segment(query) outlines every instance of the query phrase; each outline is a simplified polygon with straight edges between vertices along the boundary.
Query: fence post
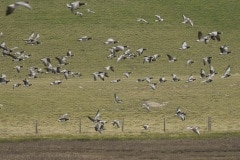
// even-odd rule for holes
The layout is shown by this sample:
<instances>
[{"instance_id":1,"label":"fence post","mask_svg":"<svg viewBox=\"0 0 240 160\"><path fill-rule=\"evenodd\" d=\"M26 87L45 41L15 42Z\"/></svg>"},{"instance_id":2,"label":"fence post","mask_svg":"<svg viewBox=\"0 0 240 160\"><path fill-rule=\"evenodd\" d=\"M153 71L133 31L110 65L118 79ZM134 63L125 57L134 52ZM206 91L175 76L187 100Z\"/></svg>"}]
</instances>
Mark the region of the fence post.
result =
<instances>
[{"instance_id":1,"label":"fence post","mask_svg":"<svg viewBox=\"0 0 240 160\"><path fill-rule=\"evenodd\" d=\"M122 120L122 132L124 132L124 117Z\"/></svg>"},{"instance_id":2,"label":"fence post","mask_svg":"<svg viewBox=\"0 0 240 160\"><path fill-rule=\"evenodd\" d=\"M38 134L38 121L36 119L35 126L35 133Z\"/></svg>"},{"instance_id":3,"label":"fence post","mask_svg":"<svg viewBox=\"0 0 240 160\"><path fill-rule=\"evenodd\" d=\"M163 130L165 133L166 129L166 121L164 116L163 126Z\"/></svg>"},{"instance_id":4,"label":"fence post","mask_svg":"<svg viewBox=\"0 0 240 160\"><path fill-rule=\"evenodd\" d=\"M207 121L208 124L208 128L207 126L209 133L211 130L211 117L208 117L208 123Z\"/></svg>"},{"instance_id":5,"label":"fence post","mask_svg":"<svg viewBox=\"0 0 240 160\"><path fill-rule=\"evenodd\" d=\"M80 134L82 129L81 128L81 123L82 125L81 121L81 117L80 116L79 128L79 132Z\"/></svg>"}]
</instances>

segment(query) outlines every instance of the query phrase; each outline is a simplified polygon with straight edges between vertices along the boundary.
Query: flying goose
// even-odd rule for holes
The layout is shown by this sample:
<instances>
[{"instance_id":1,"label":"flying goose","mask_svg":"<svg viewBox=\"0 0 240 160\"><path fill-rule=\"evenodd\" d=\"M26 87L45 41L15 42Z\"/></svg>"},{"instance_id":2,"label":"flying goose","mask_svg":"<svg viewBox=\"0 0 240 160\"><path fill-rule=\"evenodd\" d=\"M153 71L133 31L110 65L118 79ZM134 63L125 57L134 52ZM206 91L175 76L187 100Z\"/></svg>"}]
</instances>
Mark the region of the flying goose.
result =
<instances>
[{"instance_id":1,"label":"flying goose","mask_svg":"<svg viewBox=\"0 0 240 160\"><path fill-rule=\"evenodd\" d=\"M39 42L40 34L36 34L36 37L33 31L30 36L28 37L30 38L24 39L22 40L25 41L26 44L30 44L35 45L41 44L40 40Z\"/></svg>"},{"instance_id":2,"label":"flying goose","mask_svg":"<svg viewBox=\"0 0 240 160\"><path fill-rule=\"evenodd\" d=\"M194 60L190 59L188 59L186 63L186 65L187 67L195 62Z\"/></svg>"},{"instance_id":3,"label":"flying goose","mask_svg":"<svg viewBox=\"0 0 240 160\"><path fill-rule=\"evenodd\" d=\"M51 64L51 61L49 57L44 57L46 58L42 58L41 61L43 62L44 66L49 66L47 65Z\"/></svg>"},{"instance_id":4,"label":"flying goose","mask_svg":"<svg viewBox=\"0 0 240 160\"><path fill-rule=\"evenodd\" d=\"M127 48L129 47L125 45L123 46L124 45L119 45L117 46L112 47L116 52L123 51Z\"/></svg>"},{"instance_id":5,"label":"flying goose","mask_svg":"<svg viewBox=\"0 0 240 160\"><path fill-rule=\"evenodd\" d=\"M12 89L14 89L20 86L22 84L20 83L14 83L12 87L14 88Z\"/></svg>"},{"instance_id":6,"label":"flying goose","mask_svg":"<svg viewBox=\"0 0 240 160\"><path fill-rule=\"evenodd\" d=\"M172 81L175 82L180 81L180 77L179 79L176 74L172 74Z\"/></svg>"},{"instance_id":7,"label":"flying goose","mask_svg":"<svg viewBox=\"0 0 240 160\"><path fill-rule=\"evenodd\" d=\"M100 72L95 72L93 73L94 81L98 80L96 79L99 78L100 78L103 82L105 77L109 77L107 72L103 72L99 71Z\"/></svg>"},{"instance_id":8,"label":"flying goose","mask_svg":"<svg viewBox=\"0 0 240 160\"><path fill-rule=\"evenodd\" d=\"M203 60L203 65L205 66L207 64L211 65L211 64L213 57L209 57L211 56L207 57L204 57Z\"/></svg>"},{"instance_id":9,"label":"flying goose","mask_svg":"<svg viewBox=\"0 0 240 160\"><path fill-rule=\"evenodd\" d=\"M193 21L189 18L184 15L182 15L183 19L182 23L186 24L190 24L193 28Z\"/></svg>"},{"instance_id":10,"label":"flying goose","mask_svg":"<svg viewBox=\"0 0 240 160\"><path fill-rule=\"evenodd\" d=\"M129 75L133 73L130 71L128 72L124 72L123 75L127 78L129 78L131 76Z\"/></svg>"},{"instance_id":11,"label":"flying goose","mask_svg":"<svg viewBox=\"0 0 240 160\"><path fill-rule=\"evenodd\" d=\"M178 116L183 122L186 118L185 119L186 114L185 113L181 111L180 107L178 107L175 115Z\"/></svg>"},{"instance_id":12,"label":"flying goose","mask_svg":"<svg viewBox=\"0 0 240 160\"><path fill-rule=\"evenodd\" d=\"M222 78L226 78L231 76L230 73L230 65L228 65L225 72L223 76L220 77Z\"/></svg>"},{"instance_id":13,"label":"flying goose","mask_svg":"<svg viewBox=\"0 0 240 160\"><path fill-rule=\"evenodd\" d=\"M215 76L213 75L218 74L218 71L217 73L212 65L208 66L210 67L209 73L209 77L210 75Z\"/></svg>"},{"instance_id":14,"label":"flying goose","mask_svg":"<svg viewBox=\"0 0 240 160\"><path fill-rule=\"evenodd\" d=\"M220 46L219 50L220 48L220 55L225 55L230 53L232 52L228 50L228 46L224 45Z\"/></svg>"},{"instance_id":15,"label":"flying goose","mask_svg":"<svg viewBox=\"0 0 240 160\"><path fill-rule=\"evenodd\" d=\"M92 39L92 37L84 36L80 38L77 40L84 42L85 42Z\"/></svg>"},{"instance_id":16,"label":"flying goose","mask_svg":"<svg viewBox=\"0 0 240 160\"><path fill-rule=\"evenodd\" d=\"M1 74L0 80L0 84L6 84L10 82L11 81L6 79L6 75L5 74Z\"/></svg>"},{"instance_id":17,"label":"flying goose","mask_svg":"<svg viewBox=\"0 0 240 160\"><path fill-rule=\"evenodd\" d=\"M86 3L83 3L79 1L77 1L75 2L67 3L66 6L71 9L72 12L80 7L84 5L86 5Z\"/></svg>"},{"instance_id":18,"label":"flying goose","mask_svg":"<svg viewBox=\"0 0 240 160\"><path fill-rule=\"evenodd\" d=\"M157 85L157 83L149 83L150 88L153 90L155 90Z\"/></svg>"},{"instance_id":19,"label":"flying goose","mask_svg":"<svg viewBox=\"0 0 240 160\"><path fill-rule=\"evenodd\" d=\"M145 50L148 50L145 48L140 48L136 50L136 51L138 55L138 56L142 55Z\"/></svg>"},{"instance_id":20,"label":"flying goose","mask_svg":"<svg viewBox=\"0 0 240 160\"><path fill-rule=\"evenodd\" d=\"M74 15L77 15L81 17L83 16L83 13L78 11L74 13L76 14Z\"/></svg>"},{"instance_id":21,"label":"flying goose","mask_svg":"<svg viewBox=\"0 0 240 160\"><path fill-rule=\"evenodd\" d=\"M90 13L94 13L96 12L89 9L87 9L87 12Z\"/></svg>"},{"instance_id":22,"label":"flying goose","mask_svg":"<svg viewBox=\"0 0 240 160\"><path fill-rule=\"evenodd\" d=\"M32 9L31 5L30 7L28 0L27 2L18 1L20 2L16 2L7 6L6 15L7 16L13 13L16 8L20 7L24 7L30 9Z\"/></svg>"},{"instance_id":23,"label":"flying goose","mask_svg":"<svg viewBox=\"0 0 240 160\"><path fill-rule=\"evenodd\" d=\"M101 134L104 129L105 131L104 127L104 123L97 123L94 128L95 128L95 131L99 132Z\"/></svg>"},{"instance_id":24,"label":"flying goose","mask_svg":"<svg viewBox=\"0 0 240 160\"><path fill-rule=\"evenodd\" d=\"M186 82L186 83L195 81L196 80L193 76L192 73L188 78Z\"/></svg>"},{"instance_id":25,"label":"flying goose","mask_svg":"<svg viewBox=\"0 0 240 160\"><path fill-rule=\"evenodd\" d=\"M155 18L155 22L161 22L165 19L161 18L161 16L159 15L155 15L156 19Z\"/></svg>"},{"instance_id":26,"label":"flying goose","mask_svg":"<svg viewBox=\"0 0 240 160\"><path fill-rule=\"evenodd\" d=\"M144 124L143 127L144 130L148 130L150 126L148 125L150 124Z\"/></svg>"},{"instance_id":27,"label":"flying goose","mask_svg":"<svg viewBox=\"0 0 240 160\"><path fill-rule=\"evenodd\" d=\"M112 123L112 125L118 127L116 128L120 128L120 121L116 120L114 120L110 123Z\"/></svg>"},{"instance_id":28,"label":"flying goose","mask_svg":"<svg viewBox=\"0 0 240 160\"><path fill-rule=\"evenodd\" d=\"M167 55L169 62L173 62L177 61L177 58L172 56L168 54Z\"/></svg>"},{"instance_id":29,"label":"flying goose","mask_svg":"<svg viewBox=\"0 0 240 160\"><path fill-rule=\"evenodd\" d=\"M142 18L137 18L138 23L139 22L147 23L149 22L144 19Z\"/></svg>"},{"instance_id":30,"label":"flying goose","mask_svg":"<svg viewBox=\"0 0 240 160\"><path fill-rule=\"evenodd\" d=\"M180 48L179 49L181 50L185 50L190 48L192 46L187 45L186 41L185 41L183 42L182 43L182 44Z\"/></svg>"},{"instance_id":31,"label":"flying goose","mask_svg":"<svg viewBox=\"0 0 240 160\"><path fill-rule=\"evenodd\" d=\"M206 75L206 73L201 67L200 72L200 78L205 78L209 75Z\"/></svg>"},{"instance_id":32,"label":"flying goose","mask_svg":"<svg viewBox=\"0 0 240 160\"><path fill-rule=\"evenodd\" d=\"M122 101L116 93L114 93L114 102L117 103L121 103Z\"/></svg>"},{"instance_id":33,"label":"flying goose","mask_svg":"<svg viewBox=\"0 0 240 160\"><path fill-rule=\"evenodd\" d=\"M50 85L58 85L62 83L62 81L60 80L56 80L52 82L51 81Z\"/></svg>"},{"instance_id":34,"label":"flying goose","mask_svg":"<svg viewBox=\"0 0 240 160\"><path fill-rule=\"evenodd\" d=\"M142 108L146 109L148 113L150 111L150 107L148 103L143 103L142 106Z\"/></svg>"},{"instance_id":35,"label":"flying goose","mask_svg":"<svg viewBox=\"0 0 240 160\"><path fill-rule=\"evenodd\" d=\"M209 74L207 77L207 79L201 82L210 83L214 80L212 79L214 75L215 74Z\"/></svg>"},{"instance_id":36,"label":"flying goose","mask_svg":"<svg viewBox=\"0 0 240 160\"><path fill-rule=\"evenodd\" d=\"M100 118L100 112L98 108L98 110L93 118L89 116L88 117L91 121L97 123L95 122L100 122L99 116Z\"/></svg>"},{"instance_id":37,"label":"flying goose","mask_svg":"<svg viewBox=\"0 0 240 160\"><path fill-rule=\"evenodd\" d=\"M23 66L20 66L18 65L13 68L16 69L17 73L20 73L21 68L23 68Z\"/></svg>"},{"instance_id":38,"label":"flying goose","mask_svg":"<svg viewBox=\"0 0 240 160\"><path fill-rule=\"evenodd\" d=\"M106 71L112 70L110 71L114 72L114 66L110 66L112 65L104 67Z\"/></svg>"},{"instance_id":39,"label":"flying goose","mask_svg":"<svg viewBox=\"0 0 240 160\"><path fill-rule=\"evenodd\" d=\"M159 78L159 82L162 83L166 82L167 81L164 76L163 76Z\"/></svg>"},{"instance_id":40,"label":"flying goose","mask_svg":"<svg viewBox=\"0 0 240 160\"><path fill-rule=\"evenodd\" d=\"M198 135L200 135L199 127L197 126L191 126L186 128L191 130Z\"/></svg>"},{"instance_id":41,"label":"flying goose","mask_svg":"<svg viewBox=\"0 0 240 160\"><path fill-rule=\"evenodd\" d=\"M208 35L203 37L203 33L200 31L198 31L198 36L196 37L198 37L196 41L199 42L205 42L206 45L210 40L212 38Z\"/></svg>"},{"instance_id":42,"label":"flying goose","mask_svg":"<svg viewBox=\"0 0 240 160\"><path fill-rule=\"evenodd\" d=\"M59 66L70 64L65 61L67 61L66 56L61 56L63 57L56 57L54 58L58 61L58 65L61 65Z\"/></svg>"},{"instance_id":43,"label":"flying goose","mask_svg":"<svg viewBox=\"0 0 240 160\"><path fill-rule=\"evenodd\" d=\"M73 57L74 55L70 49L68 49L66 53L66 56L69 57Z\"/></svg>"},{"instance_id":44,"label":"flying goose","mask_svg":"<svg viewBox=\"0 0 240 160\"><path fill-rule=\"evenodd\" d=\"M108 38L104 43L105 44L114 44L119 42L117 41L112 38Z\"/></svg>"},{"instance_id":45,"label":"flying goose","mask_svg":"<svg viewBox=\"0 0 240 160\"><path fill-rule=\"evenodd\" d=\"M29 81L26 77L23 81L24 84L23 85L27 87L31 86L33 84L29 83Z\"/></svg>"},{"instance_id":46,"label":"flying goose","mask_svg":"<svg viewBox=\"0 0 240 160\"><path fill-rule=\"evenodd\" d=\"M221 33L222 35L222 32L214 31L212 32L211 32L208 34L212 40L215 40L220 41L221 40L220 35Z\"/></svg>"},{"instance_id":47,"label":"flying goose","mask_svg":"<svg viewBox=\"0 0 240 160\"><path fill-rule=\"evenodd\" d=\"M57 120L60 122L65 122L69 120L68 115L67 113L63 115Z\"/></svg>"},{"instance_id":48,"label":"flying goose","mask_svg":"<svg viewBox=\"0 0 240 160\"><path fill-rule=\"evenodd\" d=\"M121 79L115 79L110 82L112 83L117 83L121 81Z\"/></svg>"}]
</instances>

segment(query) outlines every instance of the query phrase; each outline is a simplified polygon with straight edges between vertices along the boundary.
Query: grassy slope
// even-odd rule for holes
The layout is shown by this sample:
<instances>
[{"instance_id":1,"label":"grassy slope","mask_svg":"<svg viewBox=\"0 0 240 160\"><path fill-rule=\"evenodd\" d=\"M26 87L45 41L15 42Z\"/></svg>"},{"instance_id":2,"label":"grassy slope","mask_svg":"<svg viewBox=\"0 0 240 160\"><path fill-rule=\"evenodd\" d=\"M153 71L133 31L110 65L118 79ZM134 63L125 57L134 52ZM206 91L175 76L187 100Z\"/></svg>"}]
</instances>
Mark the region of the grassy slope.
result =
<instances>
[{"instance_id":1,"label":"grassy slope","mask_svg":"<svg viewBox=\"0 0 240 160\"><path fill-rule=\"evenodd\" d=\"M13 81L9 84L0 86L1 106L0 134L4 136L9 135L33 134L35 119L39 122L40 134L74 134L78 133L79 116L82 118L82 132L93 132L92 126L86 116L95 114L96 110L100 108L102 118L108 120L125 118L125 132L142 133L141 125L148 122L152 127L149 132L162 132L163 117L167 118L167 132L188 133L185 126L192 125L199 125L202 131L206 131L206 120L209 115L213 120L213 130L218 132L227 131L234 131L239 129L238 122L239 118L238 109L239 73L238 62L239 38L238 34L239 18L238 0L227 2L223 1L173 1L169 2L153 0L151 2L142 0L135 1L89 0L88 5L81 8L84 14L82 18L73 15L65 7L66 1L31 1L33 10L18 9L14 14L7 17L1 16L0 30L5 34L0 40L6 42L9 47L18 46L20 50L25 50L33 56L28 60L14 64L9 57L0 57L0 72L4 73ZM72 63L64 68L80 72L84 75L80 78L71 78L67 81L60 75L43 74L36 79L30 79L33 86L26 88L22 87L12 90L11 84L22 81L28 73L27 69L31 66L43 67L40 59L47 56L52 59L53 65L58 65L53 57L65 55L67 49L71 49L76 56L68 60ZM157 53L161 55L159 61L149 64L142 64L142 56L116 63L116 59L107 59L109 46L103 45L104 41L110 37L117 39L121 45L128 45L133 52L140 47L145 47L149 49L143 54L150 55ZM211 84L202 84L198 78L200 68L209 69L201 64L204 56L214 56L213 65L219 73ZM207 45L195 42L196 34L200 30L205 34L215 30L224 32L221 43L212 41ZM146 83L136 83L137 79L148 75L153 76L155 83L161 75L165 75L169 82L162 85L158 85L156 90L152 91ZM94 82L91 73L101 70L107 65L114 65L116 69L115 73L109 72L110 77L103 82L99 81ZM27 37L33 31L40 34L42 45L36 46L23 45L22 39ZM141 104L147 100L160 103L169 102L165 107L152 108L150 114L141 109ZM178 106L181 106L182 110L187 112L187 120L183 122L173 115ZM227 44L233 53L226 56L219 56L219 45ZM194 20L194 28L181 24L183 13ZM229 63L232 67L231 76L228 80L219 78ZM70 116L70 121L65 124L61 124L56 121L59 116L67 112ZM113 104L113 93L117 93L125 101L121 104ZM170 65L167 60L166 54L171 54L177 57L179 61ZM83 43L76 40L83 35L93 36L93 40ZM183 40L193 47L186 51L178 50ZM183 83L191 73L199 80L190 84ZM170 82L172 72L176 74L183 80L177 83ZM164 19L164 23L154 23L154 14L160 14ZM49 86L49 83L56 79L63 79L63 84L59 86ZM17 64L21 64L25 67L18 75L12 67ZM185 63L188 58L193 58L196 62L186 70ZM150 24L140 24L135 20L139 17L147 19ZM106 132L110 134L120 132L115 130L108 123ZM6 5L10 2L1 2L0 13L4 15ZM126 80L121 73L132 70L132 76ZM122 82L115 84L109 82L116 78L122 78ZM85 13L87 8L94 10L96 14Z\"/></svg>"}]
</instances>

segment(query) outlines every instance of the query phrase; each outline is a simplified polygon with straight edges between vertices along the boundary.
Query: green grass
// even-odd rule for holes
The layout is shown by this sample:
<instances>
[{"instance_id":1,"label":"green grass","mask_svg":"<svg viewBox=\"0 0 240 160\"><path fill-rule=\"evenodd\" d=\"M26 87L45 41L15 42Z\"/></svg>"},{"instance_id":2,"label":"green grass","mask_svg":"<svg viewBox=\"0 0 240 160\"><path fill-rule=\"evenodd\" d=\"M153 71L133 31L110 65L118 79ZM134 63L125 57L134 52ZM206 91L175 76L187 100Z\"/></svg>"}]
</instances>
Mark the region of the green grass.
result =
<instances>
[{"instance_id":1,"label":"green grass","mask_svg":"<svg viewBox=\"0 0 240 160\"><path fill-rule=\"evenodd\" d=\"M87 115L93 115L100 108L102 119L110 121L116 119L122 120L124 117L124 134L140 136L145 133L141 128L142 124L149 123L151 127L147 134L163 134L163 119L166 118L166 134L193 134L185 128L190 125L199 125L202 132L207 134L207 117L212 117L212 130L219 133L234 132L239 131L239 87L240 79L238 63L239 57L238 52L240 48L238 43L240 39L237 35L239 31L239 1L235 0L226 2L222 0L218 1L164 1L151 0L151 2L144 0L97 0L87 1L87 6L82 7L83 17L74 16L66 7L67 2L62 0L49 2L45 0L40 1L32 0L31 4L34 10L17 9L12 15L5 17L4 13L9 2L1 2L0 8L1 18L0 30L5 34L0 41L5 41L8 47L18 46L20 50L24 50L33 56L23 61L14 63L9 57L0 57L0 72L6 74L11 81L8 85L0 85L0 102L1 106L0 137L26 136L35 134L35 122L38 121L39 135L77 135L79 131L79 123L81 117L83 135L96 135L91 122L87 119ZM12 87L13 83L22 81L28 73L28 68L34 66L42 68L44 67L40 59L44 57L50 57L54 67L58 64L54 57L66 55L67 49L71 49L75 56L67 60L71 63L63 68L83 73L83 77L64 80L63 75L41 74L38 78L29 80L33 85L29 88L21 86L13 91ZM128 45L132 52L143 46L148 49L142 56L118 62L114 59L107 59L108 49L113 45L107 46L102 43L110 37L120 40L119 45ZM204 56L213 56L213 66L219 73L211 84L200 83L199 75L200 67L208 73L208 68L201 63ZM207 45L195 42L199 29L205 34L215 30L223 32L221 42L210 41ZM159 84L156 90L152 91L146 83L137 83L136 79L148 76L154 76L153 82L157 82L161 75L165 75L168 81L164 84ZM110 77L103 81L93 81L92 72L103 70L106 65L114 65L116 72L109 72ZM24 45L22 39L27 38L32 31L40 34L41 45L37 46ZM141 104L146 101L151 101L159 103L167 102L167 105L160 107L152 107L149 114L141 108ZM152 55L156 53L161 55L158 61L148 64L141 64L144 55ZM174 114L178 106L187 113L187 121L181 122ZM121 129L115 129L108 123L103 135L121 135ZM226 56L219 55L219 45L228 45L232 53ZM182 24L182 13L193 19L194 27ZM230 64L232 77L226 79L220 79L226 68ZM65 113L69 113L70 121L63 123L57 122L58 117ZM193 47L186 51L179 51L179 48L183 40ZM84 43L76 40L85 34L94 38ZM113 98L115 92L123 99L123 104L115 104ZM154 23L154 14L160 14L165 20L161 23ZM166 54L171 54L179 59L176 63L169 63ZM176 83L171 82L171 73L176 73L182 80ZM49 86L51 81L62 78L63 84L59 86ZM190 83L185 83L190 73L196 77L197 81ZM142 25L135 20L140 17L144 18L151 23ZM190 58L196 61L191 67L186 68L185 61ZM17 74L13 67L18 64L24 67L21 73ZM129 79L122 77L125 70L134 72ZM118 78L122 79L121 83L113 84L109 81ZM95 14L86 13L87 8L94 10Z\"/></svg>"}]
</instances>

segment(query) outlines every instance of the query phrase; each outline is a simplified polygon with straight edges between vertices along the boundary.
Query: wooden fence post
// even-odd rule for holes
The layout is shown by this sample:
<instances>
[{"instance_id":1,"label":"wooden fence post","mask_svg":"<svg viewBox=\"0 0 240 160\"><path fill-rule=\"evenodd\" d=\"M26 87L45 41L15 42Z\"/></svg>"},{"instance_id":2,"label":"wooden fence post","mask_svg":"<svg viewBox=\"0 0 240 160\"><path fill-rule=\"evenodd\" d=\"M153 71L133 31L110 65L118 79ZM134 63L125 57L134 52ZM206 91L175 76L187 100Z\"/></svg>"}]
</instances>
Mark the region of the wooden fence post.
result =
<instances>
[{"instance_id":1,"label":"wooden fence post","mask_svg":"<svg viewBox=\"0 0 240 160\"><path fill-rule=\"evenodd\" d=\"M124 117L122 120L122 132L124 132Z\"/></svg>"},{"instance_id":2,"label":"wooden fence post","mask_svg":"<svg viewBox=\"0 0 240 160\"><path fill-rule=\"evenodd\" d=\"M211 131L211 117L208 117L208 122L206 123L208 123L207 127L209 132Z\"/></svg>"},{"instance_id":3,"label":"wooden fence post","mask_svg":"<svg viewBox=\"0 0 240 160\"><path fill-rule=\"evenodd\" d=\"M81 124L81 119L80 117L79 128L79 133L83 132L81 131L82 129L81 130L82 125L81 127L82 122Z\"/></svg>"},{"instance_id":4,"label":"wooden fence post","mask_svg":"<svg viewBox=\"0 0 240 160\"><path fill-rule=\"evenodd\" d=\"M36 119L35 126L35 133L38 134L38 121Z\"/></svg>"},{"instance_id":5,"label":"wooden fence post","mask_svg":"<svg viewBox=\"0 0 240 160\"><path fill-rule=\"evenodd\" d=\"M166 129L166 121L164 117L163 126L163 130L165 133Z\"/></svg>"}]
</instances>

